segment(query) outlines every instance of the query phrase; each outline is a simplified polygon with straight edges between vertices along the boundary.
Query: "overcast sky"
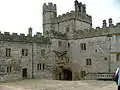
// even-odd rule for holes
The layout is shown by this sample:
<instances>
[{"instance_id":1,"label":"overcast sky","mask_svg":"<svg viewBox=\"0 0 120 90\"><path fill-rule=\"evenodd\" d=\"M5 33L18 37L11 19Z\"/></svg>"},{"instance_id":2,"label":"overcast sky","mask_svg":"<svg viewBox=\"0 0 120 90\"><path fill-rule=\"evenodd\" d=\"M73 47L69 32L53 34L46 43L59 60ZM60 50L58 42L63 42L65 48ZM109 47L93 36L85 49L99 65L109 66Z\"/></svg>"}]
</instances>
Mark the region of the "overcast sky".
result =
<instances>
[{"instance_id":1,"label":"overcast sky","mask_svg":"<svg viewBox=\"0 0 120 90\"><path fill-rule=\"evenodd\" d=\"M31 27L33 28L33 33L35 34L37 32L42 32L42 5L45 3L52 2L56 4L57 6L57 11L58 15L68 12L72 10L74 10L74 0L0 0L0 31L3 33L5 31L12 33L14 32L20 34L20 33L24 33L27 34L28 32L28 28ZM109 18L113 18L113 22L115 23L120 22L120 0L78 0L85 4L86 4L87 12L88 14L92 15L93 21L93 27L100 26L102 26L102 20L105 19L108 21Z\"/></svg>"}]
</instances>

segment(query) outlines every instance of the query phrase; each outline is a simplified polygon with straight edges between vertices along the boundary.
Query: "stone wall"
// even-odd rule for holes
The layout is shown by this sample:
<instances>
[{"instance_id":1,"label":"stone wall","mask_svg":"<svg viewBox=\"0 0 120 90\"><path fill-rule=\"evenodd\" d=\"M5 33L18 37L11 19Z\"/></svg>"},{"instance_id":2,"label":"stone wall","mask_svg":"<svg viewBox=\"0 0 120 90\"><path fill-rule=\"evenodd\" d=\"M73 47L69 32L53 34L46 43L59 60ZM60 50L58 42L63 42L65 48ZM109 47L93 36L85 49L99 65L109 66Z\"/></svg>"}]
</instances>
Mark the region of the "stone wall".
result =
<instances>
[{"instance_id":1,"label":"stone wall","mask_svg":"<svg viewBox=\"0 0 120 90\"><path fill-rule=\"evenodd\" d=\"M114 72L116 68L120 66L120 60L117 60L117 56L120 52L119 45L120 47L120 23L113 25L111 21L112 19L109 20L109 24L108 28L106 25L106 21L103 22L103 28L97 27L94 30L92 27L92 17L86 14L86 9L85 5L77 2L75 2L75 11L67 12L67 13L57 17L56 6L57 5L50 3L47 5L48 4L44 4L43 9L43 36L42 33L38 32L33 37L32 32L32 28L29 28L28 35L22 34L18 35L17 33L10 34L9 32L5 32L4 34L0 33L0 81L13 80L18 79L22 79L23 72L22 71L25 67L27 70L27 78L36 78L57 79L55 78L59 76L55 76L60 73L60 69L61 66L65 69L70 69L70 71L72 71L73 80L77 80L82 79L81 76L81 71L85 71L85 73L101 73ZM22 49L28 49L28 55L23 57L22 53ZM41 68L43 68L43 64L45 65L44 69L37 70L37 64L42 64ZM6 56L6 49L11 49L11 54L10 56ZM91 59L91 65L86 65L86 59ZM81 44L85 43L86 49L84 50L81 49ZM8 66L12 66L11 71L12 72L8 72L7 69ZM46 51L45 52L44 55L40 55L42 50ZM76 6L81 6L82 8L81 10L76 8L79 8ZM58 62L63 62L63 64L62 65L58 64Z\"/></svg>"},{"instance_id":2,"label":"stone wall","mask_svg":"<svg viewBox=\"0 0 120 90\"><path fill-rule=\"evenodd\" d=\"M102 72L109 72L109 68L110 54L109 52L110 50L109 46L111 42L110 42L108 37L104 36L102 37L98 37L88 38L73 40L69 40L70 46L71 46L68 51L69 55L70 61L72 61L72 67L71 65L73 72L76 72L76 70L79 74L80 72L81 71L85 71L86 73L91 72L91 73ZM86 45L86 50L81 50L81 43L85 43ZM91 63L93 64L90 65L86 65L86 59L91 59Z\"/></svg>"},{"instance_id":3,"label":"stone wall","mask_svg":"<svg viewBox=\"0 0 120 90\"><path fill-rule=\"evenodd\" d=\"M49 44L34 44L34 77L37 78L42 78L40 79L47 78L52 79L53 75L52 77L52 72L50 71L53 71L48 69L50 69L49 65L52 65L54 61L54 59L50 57L52 57L52 55L51 48ZM45 67L43 70L42 67L44 66L41 66L41 70L37 70L37 64L39 64L43 65L44 63ZM41 54L41 50L45 50L45 55L42 56Z\"/></svg>"},{"instance_id":4,"label":"stone wall","mask_svg":"<svg viewBox=\"0 0 120 90\"><path fill-rule=\"evenodd\" d=\"M27 78L31 78L32 76L32 63L31 65L32 59L32 53L31 44L22 42L23 43L19 42L12 42L2 41L0 44L0 54L1 52L0 57L1 70L3 68L4 68L4 72L3 75L4 73L3 79L7 80L12 79L17 79L16 77L13 77L17 75L19 80L20 77L21 79L22 77L22 70L23 68L27 68ZM22 56L22 49L28 49L28 56ZM6 56L6 49L11 49L10 54L10 56ZM7 67L8 67L11 66L11 72L7 72Z\"/></svg>"}]
</instances>

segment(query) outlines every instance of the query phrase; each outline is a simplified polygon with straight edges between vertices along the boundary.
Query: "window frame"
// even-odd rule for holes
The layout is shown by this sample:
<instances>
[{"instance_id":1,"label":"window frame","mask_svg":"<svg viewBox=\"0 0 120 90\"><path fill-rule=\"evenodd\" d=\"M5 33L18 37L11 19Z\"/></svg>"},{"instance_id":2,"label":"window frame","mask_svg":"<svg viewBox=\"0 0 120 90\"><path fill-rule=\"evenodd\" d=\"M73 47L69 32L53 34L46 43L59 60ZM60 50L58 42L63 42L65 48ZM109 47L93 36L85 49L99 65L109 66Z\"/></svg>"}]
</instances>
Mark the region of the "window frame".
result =
<instances>
[{"instance_id":1,"label":"window frame","mask_svg":"<svg viewBox=\"0 0 120 90\"><path fill-rule=\"evenodd\" d=\"M70 43L67 43L68 48L70 48Z\"/></svg>"},{"instance_id":2,"label":"window frame","mask_svg":"<svg viewBox=\"0 0 120 90\"><path fill-rule=\"evenodd\" d=\"M92 63L92 59L91 58L87 58L89 59L86 59L86 65L90 65L91 67Z\"/></svg>"},{"instance_id":3,"label":"window frame","mask_svg":"<svg viewBox=\"0 0 120 90\"><path fill-rule=\"evenodd\" d=\"M9 57L11 56L11 49L10 48L6 48L6 56Z\"/></svg>"},{"instance_id":4,"label":"window frame","mask_svg":"<svg viewBox=\"0 0 120 90\"><path fill-rule=\"evenodd\" d=\"M81 43L80 46L81 50L86 50L86 43Z\"/></svg>"},{"instance_id":5,"label":"window frame","mask_svg":"<svg viewBox=\"0 0 120 90\"><path fill-rule=\"evenodd\" d=\"M6 68L6 72L9 73L13 72L12 71L12 66L7 66Z\"/></svg>"},{"instance_id":6,"label":"window frame","mask_svg":"<svg viewBox=\"0 0 120 90\"><path fill-rule=\"evenodd\" d=\"M22 49L21 53L23 57L24 56L28 56L28 49Z\"/></svg>"},{"instance_id":7,"label":"window frame","mask_svg":"<svg viewBox=\"0 0 120 90\"><path fill-rule=\"evenodd\" d=\"M45 63L37 63L37 70L43 70L41 71L45 70Z\"/></svg>"},{"instance_id":8,"label":"window frame","mask_svg":"<svg viewBox=\"0 0 120 90\"><path fill-rule=\"evenodd\" d=\"M66 26L66 32L69 32L70 31L70 27L68 26Z\"/></svg>"}]
</instances>

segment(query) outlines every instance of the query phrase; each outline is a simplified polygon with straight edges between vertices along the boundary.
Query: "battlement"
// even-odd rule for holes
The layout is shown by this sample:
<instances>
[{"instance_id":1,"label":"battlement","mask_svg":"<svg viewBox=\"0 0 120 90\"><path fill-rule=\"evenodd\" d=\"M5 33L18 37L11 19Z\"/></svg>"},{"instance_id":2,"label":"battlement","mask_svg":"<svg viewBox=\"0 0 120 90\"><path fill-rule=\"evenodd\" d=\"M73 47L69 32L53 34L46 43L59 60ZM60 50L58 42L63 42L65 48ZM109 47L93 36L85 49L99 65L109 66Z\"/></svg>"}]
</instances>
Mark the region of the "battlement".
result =
<instances>
[{"instance_id":1,"label":"battlement","mask_svg":"<svg viewBox=\"0 0 120 90\"><path fill-rule=\"evenodd\" d=\"M58 16L57 19L58 22L66 21L72 19L77 19L91 24L92 22L92 17L89 15L81 12L71 11L72 12L68 12Z\"/></svg>"},{"instance_id":2,"label":"battlement","mask_svg":"<svg viewBox=\"0 0 120 90\"><path fill-rule=\"evenodd\" d=\"M44 3L43 8L43 13L49 12L53 12L56 13L57 12L56 8L56 4L54 4L50 2L48 4Z\"/></svg>"},{"instance_id":3,"label":"battlement","mask_svg":"<svg viewBox=\"0 0 120 90\"><path fill-rule=\"evenodd\" d=\"M75 18L75 12L73 11L69 12L68 12L58 16L57 19L58 23L59 22L65 21L70 19Z\"/></svg>"},{"instance_id":4,"label":"battlement","mask_svg":"<svg viewBox=\"0 0 120 90\"><path fill-rule=\"evenodd\" d=\"M78 2L77 0L75 2L75 10L70 12L68 12L58 16L56 21L59 22L68 21L66 20L75 19L91 24L92 24L92 17L90 15L86 14L86 5L81 3L82 2Z\"/></svg>"},{"instance_id":5,"label":"battlement","mask_svg":"<svg viewBox=\"0 0 120 90\"><path fill-rule=\"evenodd\" d=\"M6 32L2 33L0 31L0 41L6 41L19 42L27 42L28 43L32 41L32 42L44 44L45 42L45 44L49 44L50 43L50 39L47 37L45 37L41 34L43 33L38 32L33 36L28 35L30 34L26 35L23 33L19 33L21 34L14 33L10 34L10 32Z\"/></svg>"},{"instance_id":6,"label":"battlement","mask_svg":"<svg viewBox=\"0 0 120 90\"><path fill-rule=\"evenodd\" d=\"M83 2L77 2L79 1L75 0L74 5L75 3L75 11L85 13L86 15L86 5L84 4L81 3Z\"/></svg>"},{"instance_id":7,"label":"battlement","mask_svg":"<svg viewBox=\"0 0 120 90\"><path fill-rule=\"evenodd\" d=\"M105 25L104 24L105 22L106 24L106 20L103 20L104 23L103 24L105 26L101 27L102 28L99 27L88 29L75 31L74 37L77 38L88 38L92 37L105 36L111 35L120 34L120 29L119 31L120 27L120 22L118 23L115 24L117 25L114 25L111 23L110 22L108 27ZM108 20L113 20L111 18Z\"/></svg>"}]
</instances>

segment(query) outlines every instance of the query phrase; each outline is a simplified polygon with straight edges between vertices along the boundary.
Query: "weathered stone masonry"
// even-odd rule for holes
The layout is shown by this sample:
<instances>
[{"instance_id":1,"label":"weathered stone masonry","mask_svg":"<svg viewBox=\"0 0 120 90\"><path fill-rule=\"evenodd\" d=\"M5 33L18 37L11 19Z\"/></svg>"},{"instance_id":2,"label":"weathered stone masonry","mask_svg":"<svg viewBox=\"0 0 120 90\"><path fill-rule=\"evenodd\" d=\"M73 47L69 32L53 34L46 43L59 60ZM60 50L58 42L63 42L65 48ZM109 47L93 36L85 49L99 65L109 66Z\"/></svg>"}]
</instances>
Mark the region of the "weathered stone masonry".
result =
<instances>
[{"instance_id":1,"label":"weathered stone masonry","mask_svg":"<svg viewBox=\"0 0 120 90\"><path fill-rule=\"evenodd\" d=\"M9 32L5 32L4 34L0 33L0 81L14 80L18 79L29 78L53 79L64 80L69 80L92 79L99 79L100 73L104 74L107 73L111 73L115 72L116 68L120 66L120 48L119 50L120 42L120 23L113 25L111 17L108 21L108 26L105 19L104 21L103 19L103 24L102 28L98 27L94 28L92 28L92 16L88 15L86 12L86 5L81 3L76 0L74 3L75 5L75 10L62 15L57 15L57 5L52 3L44 4L43 7L43 36L42 33L38 32L33 37L32 32L32 28L28 28L28 35L26 36L23 34L17 35L17 33L9 34Z\"/></svg>"}]
</instances>

